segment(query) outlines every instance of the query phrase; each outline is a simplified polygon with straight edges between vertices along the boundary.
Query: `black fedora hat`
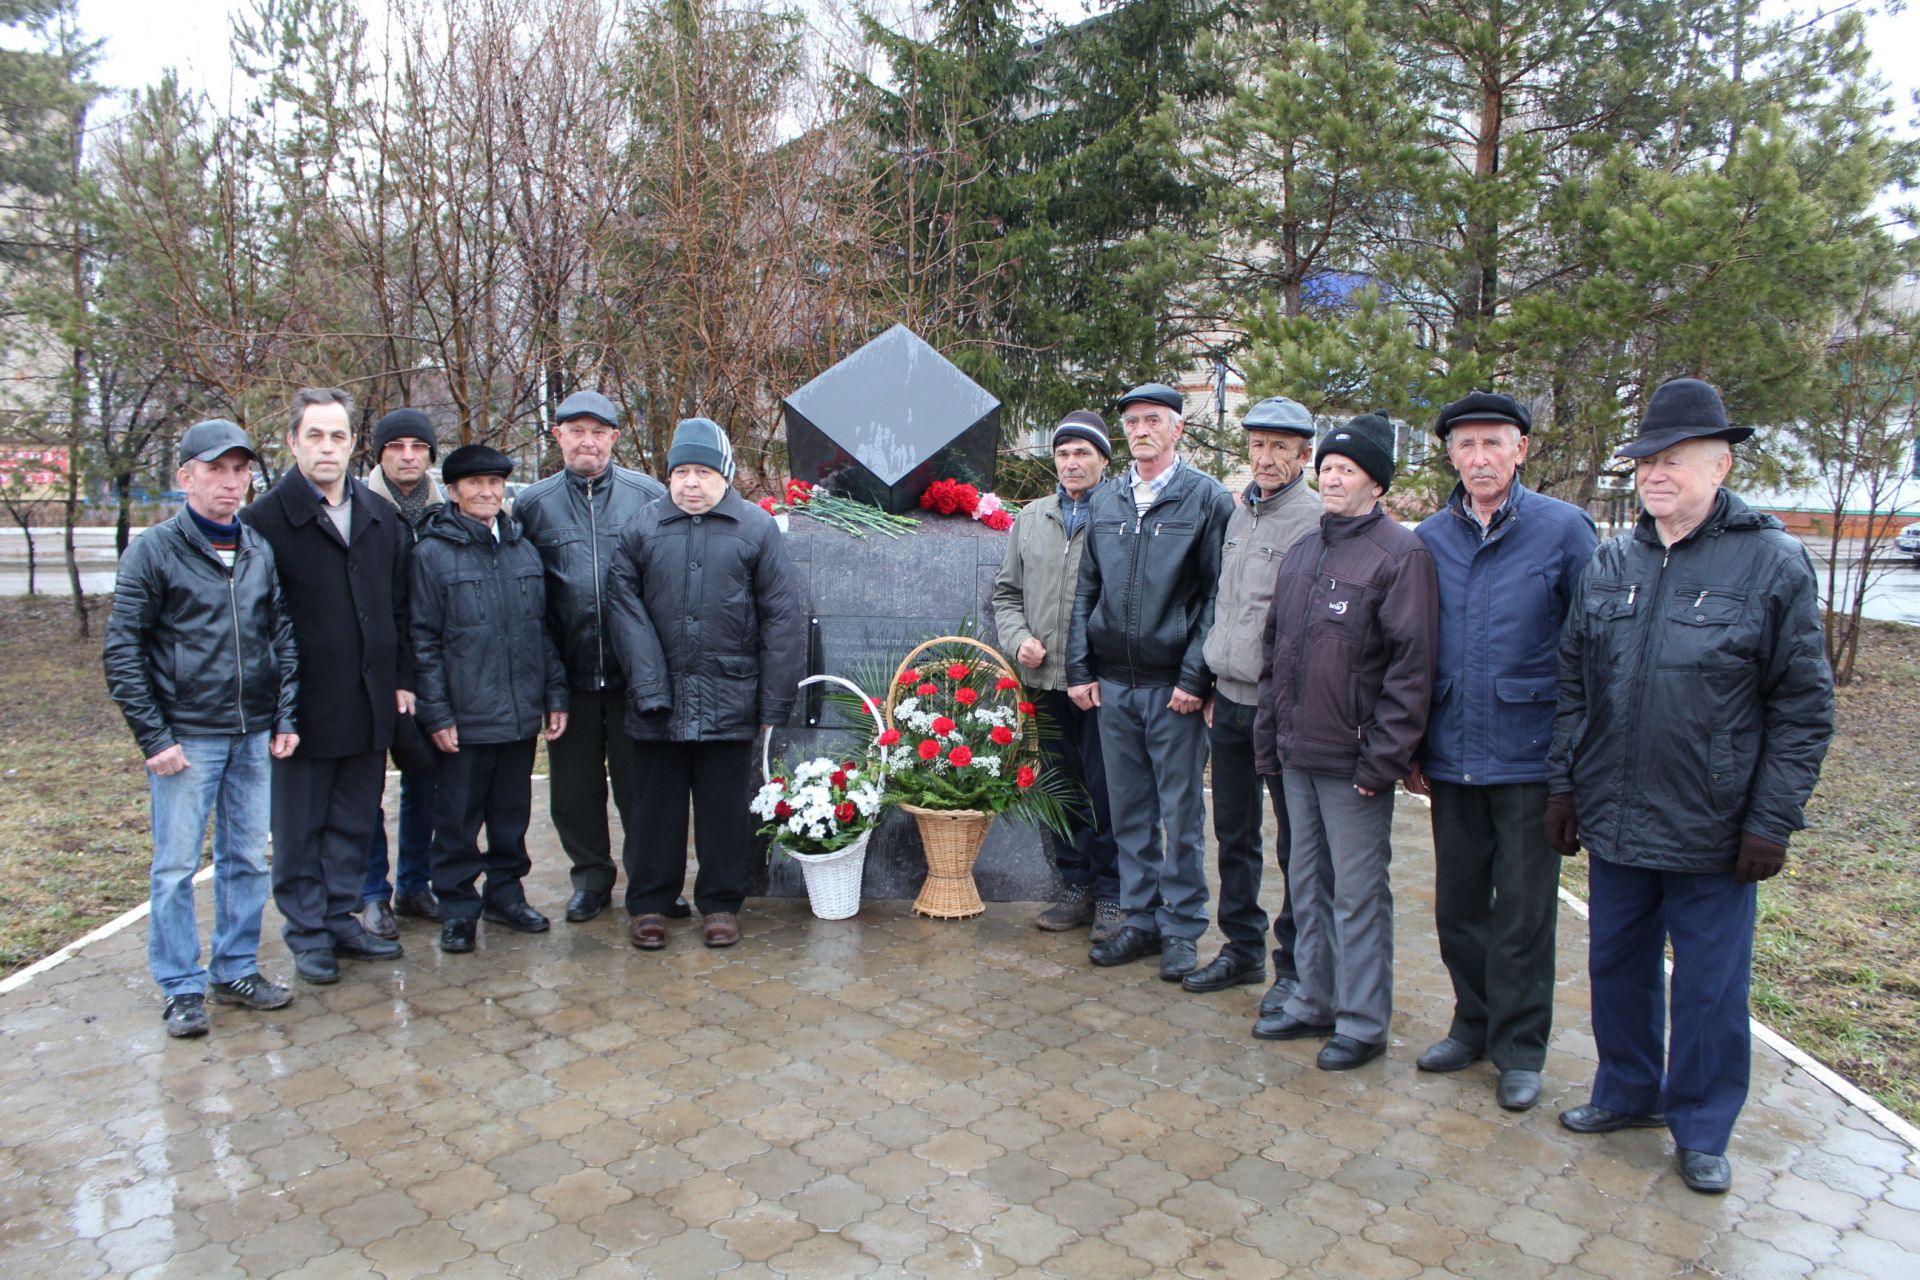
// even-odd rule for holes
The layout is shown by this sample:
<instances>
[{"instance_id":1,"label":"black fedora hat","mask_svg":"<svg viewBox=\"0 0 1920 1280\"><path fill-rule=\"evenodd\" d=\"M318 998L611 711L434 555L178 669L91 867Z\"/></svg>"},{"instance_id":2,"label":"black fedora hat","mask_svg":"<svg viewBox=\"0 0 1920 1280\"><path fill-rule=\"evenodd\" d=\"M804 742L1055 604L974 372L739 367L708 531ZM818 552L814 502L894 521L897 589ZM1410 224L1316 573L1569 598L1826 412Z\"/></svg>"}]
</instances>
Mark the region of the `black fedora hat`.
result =
<instances>
[{"instance_id":1,"label":"black fedora hat","mask_svg":"<svg viewBox=\"0 0 1920 1280\"><path fill-rule=\"evenodd\" d=\"M1624 444L1616 451L1618 456L1637 458L1650 457L1686 440L1705 438L1723 439L1732 444L1745 440L1754 434L1754 428L1729 425L1724 405L1717 390L1706 382L1691 378L1676 378L1661 384L1653 393L1635 439Z\"/></svg>"}]
</instances>

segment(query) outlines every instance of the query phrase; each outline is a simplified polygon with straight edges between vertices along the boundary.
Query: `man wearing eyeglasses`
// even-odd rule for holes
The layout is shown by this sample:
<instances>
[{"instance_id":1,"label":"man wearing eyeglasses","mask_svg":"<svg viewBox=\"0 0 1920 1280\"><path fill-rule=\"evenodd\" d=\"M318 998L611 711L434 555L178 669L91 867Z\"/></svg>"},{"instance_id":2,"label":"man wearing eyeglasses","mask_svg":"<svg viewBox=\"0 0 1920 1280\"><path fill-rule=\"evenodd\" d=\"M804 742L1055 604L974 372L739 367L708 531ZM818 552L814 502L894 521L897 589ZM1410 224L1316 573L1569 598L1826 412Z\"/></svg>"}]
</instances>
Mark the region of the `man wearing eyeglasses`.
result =
<instances>
[{"instance_id":1,"label":"man wearing eyeglasses","mask_svg":"<svg viewBox=\"0 0 1920 1280\"><path fill-rule=\"evenodd\" d=\"M625 730L624 678L605 626L606 581L621 531L633 517L666 492L652 477L614 464L613 454L620 432L619 410L609 398L597 391L576 391L558 406L553 432L561 451L564 469L528 487L518 497L513 511L539 552L545 568L549 629L561 650L570 689L569 732L548 744L550 818L571 863L572 894L564 910L567 921L579 924L597 917L609 904L617 875L606 816L608 776L625 833L621 860L632 880L636 821L634 750ZM682 917L689 911L682 899L671 913Z\"/></svg>"}]
</instances>

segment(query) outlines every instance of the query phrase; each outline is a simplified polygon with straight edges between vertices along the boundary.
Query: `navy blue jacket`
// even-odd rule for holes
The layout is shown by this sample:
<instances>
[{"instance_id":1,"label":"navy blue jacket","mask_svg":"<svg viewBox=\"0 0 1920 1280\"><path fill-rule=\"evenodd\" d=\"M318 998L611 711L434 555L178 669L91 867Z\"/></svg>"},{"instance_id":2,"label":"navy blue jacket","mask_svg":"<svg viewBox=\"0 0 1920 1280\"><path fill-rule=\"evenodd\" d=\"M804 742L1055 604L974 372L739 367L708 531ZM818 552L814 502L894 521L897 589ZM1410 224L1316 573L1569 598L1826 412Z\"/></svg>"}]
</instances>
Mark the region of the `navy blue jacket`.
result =
<instances>
[{"instance_id":1,"label":"navy blue jacket","mask_svg":"<svg viewBox=\"0 0 1920 1280\"><path fill-rule=\"evenodd\" d=\"M1577 507L1527 489L1518 479L1485 539L1459 485L1446 505L1415 530L1434 557L1439 587L1439 646L1433 704L1421 753L1422 769L1428 777L1455 784L1486 785L1544 782L1554 719L1559 637L1580 574L1594 554L1598 539L1593 521Z\"/></svg>"}]
</instances>

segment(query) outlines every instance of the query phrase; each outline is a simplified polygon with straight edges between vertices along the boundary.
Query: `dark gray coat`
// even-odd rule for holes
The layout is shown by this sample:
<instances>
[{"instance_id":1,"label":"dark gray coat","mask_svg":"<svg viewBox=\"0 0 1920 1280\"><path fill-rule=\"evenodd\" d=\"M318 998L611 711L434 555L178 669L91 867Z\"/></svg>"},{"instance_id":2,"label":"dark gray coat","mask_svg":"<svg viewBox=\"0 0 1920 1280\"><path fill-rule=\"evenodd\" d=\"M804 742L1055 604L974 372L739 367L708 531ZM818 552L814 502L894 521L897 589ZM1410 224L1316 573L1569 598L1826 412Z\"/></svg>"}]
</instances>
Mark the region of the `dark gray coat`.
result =
<instances>
[{"instance_id":1,"label":"dark gray coat","mask_svg":"<svg viewBox=\"0 0 1920 1280\"><path fill-rule=\"evenodd\" d=\"M547 629L543 569L539 556L511 516L499 516L500 539L449 504L434 514L411 558L412 591L411 642L418 685L416 719L426 735L456 725L462 743L495 744L527 740L541 731L545 711L567 711L569 703L564 667Z\"/></svg>"},{"instance_id":2,"label":"dark gray coat","mask_svg":"<svg viewBox=\"0 0 1920 1280\"><path fill-rule=\"evenodd\" d=\"M609 579L607 603L612 640L627 678L628 732L641 741L751 740L761 724L781 724L788 720L804 670L805 626L789 568L785 538L771 516L729 488L711 511L690 516L665 498L643 511L624 531Z\"/></svg>"},{"instance_id":3,"label":"dark gray coat","mask_svg":"<svg viewBox=\"0 0 1920 1280\"><path fill-rule=\"evenodd\" d=\"M234 566L228 569L185 510L136 538L119 564L104 648L106 682L146 758L175 745L178 735L233 735L264 731L296 733L297 657L292 621L281 592L273 554L257 533L242 525Z\"/></svg>"},{"instance_id":4,"label":"dark gray coat","mask_svg":"<svg viewBox=\"0 0 1920 1280\"><path fill-rule=\"evenodd\" d=\"M1803 813L1833 731L1833 681L1824 648L1815 577L1805 550L1776 521L1723 489L1703 525L1669 549L1661 545L1651 517L1643 515L1636 528L1601 545L1582 575L1560 640L1557 713L1547 769L1550 792L1573 792L1581 842L1595 855L1620 864L1687 872L1724 872L1733 867L1743 829L1783 845L1804 825Z\"/></svg>"}]
</instances>

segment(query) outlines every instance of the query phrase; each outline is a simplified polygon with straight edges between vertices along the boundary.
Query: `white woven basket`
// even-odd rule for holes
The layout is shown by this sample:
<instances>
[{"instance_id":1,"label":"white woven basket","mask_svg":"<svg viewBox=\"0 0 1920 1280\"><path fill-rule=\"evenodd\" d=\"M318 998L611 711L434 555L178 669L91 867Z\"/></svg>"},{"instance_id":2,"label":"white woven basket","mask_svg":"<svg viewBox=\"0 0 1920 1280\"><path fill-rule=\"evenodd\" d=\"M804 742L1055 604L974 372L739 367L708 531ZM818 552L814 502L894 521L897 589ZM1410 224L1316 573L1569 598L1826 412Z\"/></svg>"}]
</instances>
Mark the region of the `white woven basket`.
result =
<instances>
[{"instance_id":1,"label":"white woven basket","mask_svg":"<svg viewBox=\"0 0 1920 1280\"><path fill-rule=\"evenodd\" d=\"M806 854L788 850L787 855L801 866L811 907L817 918L832 920L847 919L858 913L866 854L873 828L869 828L850 844L839 850L824 854ZM861 697L874 720L877 734L885 729L880 710L872 698L851 681L838 676L822 674L802 679L797 687L801 689L816 683L839 684ZM763 780L771 780L770 731L763 736Z\"/></svg>"}]
</instances>

